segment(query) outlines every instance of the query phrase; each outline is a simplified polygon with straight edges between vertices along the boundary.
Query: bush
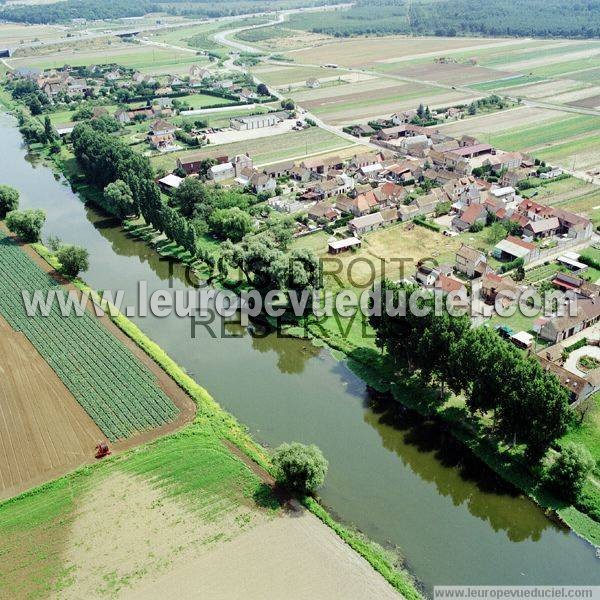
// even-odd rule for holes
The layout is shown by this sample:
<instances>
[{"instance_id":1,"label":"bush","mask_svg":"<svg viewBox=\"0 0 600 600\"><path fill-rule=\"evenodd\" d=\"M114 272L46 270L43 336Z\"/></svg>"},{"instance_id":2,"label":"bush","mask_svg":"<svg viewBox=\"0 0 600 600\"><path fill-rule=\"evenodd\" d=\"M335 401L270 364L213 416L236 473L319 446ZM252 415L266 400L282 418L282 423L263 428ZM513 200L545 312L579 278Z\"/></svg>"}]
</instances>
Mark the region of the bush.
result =
<instances>
[{"instance_id":1,"label":"bush","mask_svg":"<svg viewBox=\"0 0 600 600\"><path fill-rule=\"evenodd\" d=\"M561 453L551 465L547 469L545 477L547 483L559 495L572 502L577 501L580 495L588 476L591 472L595 465L594 461L589 451L583 446L573 443L567 443L563 448Z\"/></svg>"},{"instance_id":2,"label":"bush","mask_svg":"<svg viewBox=\"0 0 600 600\"><path fill-rule=\"evenodd\" d=\"M9 212L17 210L19 202L19 192L15 189L6 185L0 185L0 220L3 220Z\"/></svg>"},{"instance_id":3,"label":"bush","mask_svg":"<svg viewBox=\"0 0 600 600\"><path fill-rule=\"evenodd\" d=\"M30 243L38 242L40 238L41 230L46 218L45 212L41 210L26 210L24 211L13 211L9 213L6 218L6 224L9 230L17 235L22 241Z\"/></svg>"},{"instance_id":4,"label":"bush","mask_svg":"<svg viewBox=\"0 0 600 600\"><path fill-rule=\"evenodd\" d=\"M86 249L72 245L65 245L60 247L57 253L57 257L61 264L60 272L72 278L77 277L80 272L85 271L89 268L89 254Z\"/></svg>"},{"instance_id":5,"label":"bush","mask_svg":"<svg viewBox=\"0 0 600 600\"><path fill-rule=\"evenodd\" d=\"M315 491L324 481L328 467L328 463L319 448L313 444L309 446L296 442L289 444L282 444L276 449L272 460L275 470L275 475L278 482L293 491L303 494L309 494Z\"/></svg>"}]
</instances>

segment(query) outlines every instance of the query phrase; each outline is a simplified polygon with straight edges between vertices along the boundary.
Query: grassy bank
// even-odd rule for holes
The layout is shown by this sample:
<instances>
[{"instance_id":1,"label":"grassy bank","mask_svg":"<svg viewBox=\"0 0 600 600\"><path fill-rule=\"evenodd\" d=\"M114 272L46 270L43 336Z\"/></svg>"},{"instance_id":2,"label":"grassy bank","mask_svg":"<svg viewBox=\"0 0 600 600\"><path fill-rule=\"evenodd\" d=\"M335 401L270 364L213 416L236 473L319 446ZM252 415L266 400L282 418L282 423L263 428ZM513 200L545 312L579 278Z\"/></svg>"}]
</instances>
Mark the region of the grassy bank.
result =
<instances>
[{"instance_id":1,"label":"grassy bank","mask_svg":"<svg viewBox=\"0 0 600 600\"><path fill-rule=\"evenodd\" d=\"M128 455L149 452L147 459L157 462L163 447L170 439L192 441L198 436L199 449L205 443L213 444L226 438L267 472L271 470L269 455L251 438L246 428L216 402L206 389L193 380L161 347L150 339L132 322L104 300L81 279L73 279L72 283L82 291L89 293L94 302L108 314L113 322L161 367L194 401L199 409L193 423L179 432L115 458L113 462L125 460ZM396 569L387 553L380 547L349 528L335 521L323 507L313 498L306 498L304 505L352 548L357 552L399 592L410 600L417 600L421 597L408 575ZM252 478L244 483L244 494L259 497L261 503L272 504L274 499L265 497L263 488L255 488L256 481ZM34 248L54 269L60 266L55 256L43 244L34 244ZM39 489L43 490L63 487L60 479ZM90 467L85 467L74 474L61 479L67 479L89 471ZM182 480L187 480L190 474L182 474ZM38 490L31 490L27 495L36 494ZM104 468L101 464L91 468Z\"/></svg>"}]
</instances>

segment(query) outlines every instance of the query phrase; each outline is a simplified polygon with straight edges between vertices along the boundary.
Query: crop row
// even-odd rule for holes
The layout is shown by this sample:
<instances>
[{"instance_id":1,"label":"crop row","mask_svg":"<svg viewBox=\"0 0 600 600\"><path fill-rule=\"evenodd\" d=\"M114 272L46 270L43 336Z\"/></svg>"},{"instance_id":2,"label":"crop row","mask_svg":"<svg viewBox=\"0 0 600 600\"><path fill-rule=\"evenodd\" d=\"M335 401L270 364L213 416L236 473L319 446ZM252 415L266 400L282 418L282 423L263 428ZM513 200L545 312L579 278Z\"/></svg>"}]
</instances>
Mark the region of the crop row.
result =
<instances>
[{"instance_id":1,"label":"crop row","mask_svg":"<svg viewBox=\"0 0 600 600\"><path fill-rule=\"evenodd\" d=\"M40 291L44 296L52 290L59 294L65 294L61 287L40 268L28 258L24 252L8 238L0 233L0 313L14 329L23 333L53 369L82 406L107 437L113 441L130 436L134 433L156 427L173 420L178 415L178 409L160 388L153 374L115 337L88 312L81 316L74 314L62 315L58 303L54 302L48 316L26 314L22 291Z\"/></svg>"}]
</instances>

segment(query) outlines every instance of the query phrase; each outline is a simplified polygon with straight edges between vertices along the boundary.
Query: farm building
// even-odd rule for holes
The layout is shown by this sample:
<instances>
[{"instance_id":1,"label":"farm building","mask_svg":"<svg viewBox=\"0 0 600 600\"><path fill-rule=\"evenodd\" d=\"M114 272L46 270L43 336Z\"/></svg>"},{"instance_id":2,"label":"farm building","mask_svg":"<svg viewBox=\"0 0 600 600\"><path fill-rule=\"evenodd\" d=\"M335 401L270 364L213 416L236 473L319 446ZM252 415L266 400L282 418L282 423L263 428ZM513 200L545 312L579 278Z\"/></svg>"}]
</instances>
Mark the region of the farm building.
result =
<instances>
[{"instance_id":1,"label":"farm building","mask_svg":"<svg viewBox=\"0 0 600 600\"><path fill-rule=\"evenodd\" d=\"M279 116L271 114L265 114L263 115L256 115L244 117L236 117L231 119L230 122L231 127L237 130L243 131L275 126L283 120Z\"/></svg>"},{"instance_id":2,"label":"farm building","mask_svg":"<svg viewBox=\"0 0 600 600\"><path fill-rule=\"evenodd\" d=\"M330 241L328 244L328 252L331 254L337 254L349 249L355 248L359 248L361 246L361 242L358 238L354 237L350 237L340 240Z\"/></svg>"}]
</instances>

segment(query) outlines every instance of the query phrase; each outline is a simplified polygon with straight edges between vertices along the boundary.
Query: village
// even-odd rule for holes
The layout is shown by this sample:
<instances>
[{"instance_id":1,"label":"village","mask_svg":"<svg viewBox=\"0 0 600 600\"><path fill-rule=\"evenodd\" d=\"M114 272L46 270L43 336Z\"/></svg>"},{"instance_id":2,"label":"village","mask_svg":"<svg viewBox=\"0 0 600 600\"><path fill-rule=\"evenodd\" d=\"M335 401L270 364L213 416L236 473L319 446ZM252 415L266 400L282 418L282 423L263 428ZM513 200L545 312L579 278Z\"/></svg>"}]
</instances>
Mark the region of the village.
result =
<instances>
[{"instance_id":1,"label":"village","mask_svg":"<svg viewBox=\"0 0 600 600\"><path fill-rule=\"evenodd\" d=\"M430 245L408 255L413 263L400 279L446 294L461 291L481 302L473 322L490 325L524 351L537 354L545 367L554 371L577 404L600 389L598 345L600 312L600 252L592 221L586 216L537 200L537 190L572 177L561 169L522 152L505 152L468 134L457 137L445 134L439 123L464 118L473 107L460 105L434 110L421 106L369 122L345 127L343 132L361 142L341 153L321 152L306 157L259 164L252 156L251 144L261 137L276 146L279 140L317 125L309 112L242 73L219 74L194 64L185 76L151 77L113 64L76 69L15 73L13 77L32 80L54 105L78 103L78 120L53 124L65 144L79 119L102 119L116 122L114 134L126 137L135 149L149 156L172 156L170 169L159 168L157 181L167 202L186 178L195 178L224 189L239 189L257 196L259 209L252 212L256 232L265 227L272 212L292 219L294 246L316 249L318 253L343 257L372 256L379 235L385 236L386 258L402 256L403 242L426 232ZM578 315L532 319L500 317L493 308L499 293L507 305L511 297L529 287L541 291L552 289L572 292L578 299ZM592 367L584 370L579 362L570 358L570 348L585 340L583 356L594 361ZM208 127L202 115L215 106L222 114L219 127ZM497 95L478 102L483 107L505 108ZM242 150L235 155L221 154L219 148L234 145ZM192 107L199 96L210 99L199 110ZM307 79L306 88L319 88L319 80Z\"/></svg>"}]
</instances>

